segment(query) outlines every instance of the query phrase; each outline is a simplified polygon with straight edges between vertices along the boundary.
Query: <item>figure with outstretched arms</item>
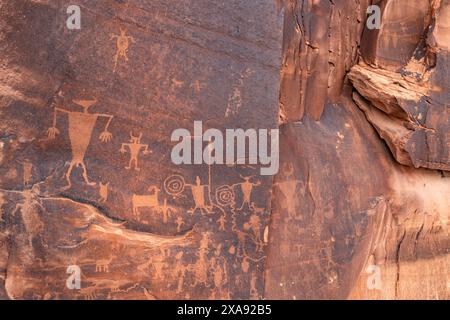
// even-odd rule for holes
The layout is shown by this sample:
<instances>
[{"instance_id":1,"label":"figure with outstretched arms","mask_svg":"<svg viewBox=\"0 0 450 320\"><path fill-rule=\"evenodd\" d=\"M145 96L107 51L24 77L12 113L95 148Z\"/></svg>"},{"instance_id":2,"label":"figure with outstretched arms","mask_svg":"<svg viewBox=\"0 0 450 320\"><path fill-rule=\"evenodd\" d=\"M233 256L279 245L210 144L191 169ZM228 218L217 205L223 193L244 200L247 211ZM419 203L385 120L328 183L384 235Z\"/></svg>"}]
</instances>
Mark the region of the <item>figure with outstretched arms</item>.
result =
<instances>
[{"instance_id":1,"label":"figure with outstretched arms","mask_svg":"<svg viewBox=\"0 0 450 320\"><path fill-rule=\"evenodd\" d=\"M57 119L58 113L67 114L69 122L69 135L72 152L72 159L65 175L68 184L67 188L71 188L71 173L74 166L81 167L83 170L83 177L85 182L89 185L93 186L97 183L89 181L86 166L84 162L84 157L91 140L92 133L98 118L106 118L107 122L105 128L98 138L103 142L107 142L111 140L112 136L108 129L113 117L112 115L91 113L87 112L89 108L97 102L94 98L94 100L73 100L73 102L83 108L83 112L71 111L57 107L54 108L53 126L47 130L47 134L50 139L55 139L60 132L57 128Z\"/></svg>"}]
</instances>

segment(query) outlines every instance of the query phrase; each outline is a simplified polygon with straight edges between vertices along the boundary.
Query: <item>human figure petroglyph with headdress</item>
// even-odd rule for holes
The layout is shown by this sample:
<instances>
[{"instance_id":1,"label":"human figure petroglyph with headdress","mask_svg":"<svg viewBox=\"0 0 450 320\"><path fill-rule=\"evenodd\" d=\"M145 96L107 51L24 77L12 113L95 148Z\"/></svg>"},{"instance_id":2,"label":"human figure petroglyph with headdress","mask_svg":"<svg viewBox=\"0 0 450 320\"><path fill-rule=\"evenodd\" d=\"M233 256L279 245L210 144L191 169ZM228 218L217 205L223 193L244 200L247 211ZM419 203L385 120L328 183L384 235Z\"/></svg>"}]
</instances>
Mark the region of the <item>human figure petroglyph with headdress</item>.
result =
<instances>
[{"instance_id":1,"label":"human figure petroglyph with headdress","mask_svg":"<svg viewBox=\"0 0 450 320\"><path fill-rule=\"evenodd\" d=\"M83 108L83 112L71 111L57 107L55 107L54 111L53 126L47 130L48 137L51 139L55 139L56 135L60 133L56 126L58 112L63 113L68 115L69 123L69 135L72 151L72 159L65 175L68 184L67 188L71 188L71 173L74 166L82 167L83 171L82 175L86 184L93 186L97 183L89 181L87 170L84 160L85 154L91 140L92 133L98 118L104 118L108 119L107 123L99 138L103 142L107 142L111 140L112 136L108 129L113 117L112 115L93 113L88 112L89 108L97 102L95 98L94 100L73 100L73 102Z\"/></svg>"},{"instance_id":2,"label":"human figure petroglyph with headdress","mask_svg":"<svg viewBox=\"0 0 450 320\"><path fill-rule=\"evenodd\" d=\"M128 50L130 42L135 43L135 41L133 37L129 36L126 35L126 29L120 28L120 34L118 35L112 34L110 38L111 40L116 39L116 45L117 49L116 53L114 57L114 67L113 71L115 74L117 66L119 58L123 58L127 63L129 61L128 54Z\"/></svg>"},{"instance_id":3,"label":"human figure petroglyph with headdress","mask_svg":"<svg viewBox=\"0 0 450 320\"><path fill-rule=\"evenodd\" d=\"M260 181L256 181L255 183L249 181L254 176L245 176L245 177L240 175L240 177L245 181L240 183L234 184L231 186L240 186L243 196L243 201L241 206L239 210L243 209L246 204L249 209L253 209L253 204L251 201L251 195L254 187L262 185Z\"/></svg>"},{"instance_id":4,"label":"human figure petroglyph with headdress","mask_svg":"<svg viewBox=\"0 0 450 320\"><path fill-rule=\"evenodd\" d=\"M127 146L130 152L130 158L128 166L124 167L127 169L132 169L134 164L134 170L139 171L140 171L140 169L138 163L138 157L141 151L141 149L144 155L151 153L147 144L142 144L141 142L142 134L141 132L139 136L134 136L132 132L130 132L130 142L128 143L122 143L120 151L122 154L126 152L126 148Z\"/></svg>"}]
</instances>

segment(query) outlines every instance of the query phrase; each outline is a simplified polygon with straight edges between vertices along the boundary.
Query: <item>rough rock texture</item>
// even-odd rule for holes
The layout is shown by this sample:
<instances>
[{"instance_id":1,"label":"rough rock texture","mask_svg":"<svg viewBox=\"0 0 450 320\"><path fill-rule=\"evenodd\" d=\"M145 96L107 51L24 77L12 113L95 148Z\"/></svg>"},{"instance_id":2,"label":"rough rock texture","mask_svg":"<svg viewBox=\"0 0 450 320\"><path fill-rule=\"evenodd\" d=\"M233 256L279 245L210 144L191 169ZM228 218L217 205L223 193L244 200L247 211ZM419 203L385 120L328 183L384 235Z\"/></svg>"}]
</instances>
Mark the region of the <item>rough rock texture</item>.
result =
<instances>
[{"instance_id":1,"label":"rough rock texture","mask_svg":"<svg viewBox=\"0 0 450 320\"><path fill-rule=\"evenodd\" d=\"M339 0L275 0L81 1L82 30L67 30L67 1L0 0L0 299L230 299L346 299L450 299L450 243L449 104L450 0ZM280 170L276 176L259 176L260 165L173 165L170 158L172 130L182 128L193 131L193 121L203 121L203 128L280 128ZM381 30L365 29L366 8L377 3L383 12ZM81 268L81 289L70 290L66 285L72 265Z\"/></svg>"},{"instance_id":2,"label":"rough rock texture","mask_svg":"<svg viewBox=\"0 0 450 320\"><path fill-rule=\"evenodd\" d=\"M194 121L203 121L203 128L277 128L279 80L282 34L282 17L273 1L199 1L79 1L83 25L79 31L66 29L67 1L1 1L1 141L2 251L0 263L3 276L2 298L145 298L149 296L159 299L210 298L262 298L264 289L263 276L265 253L264 231L268 228L272 177L259 177L259 166L193 165L175 166L171 160L171 134L174 129L185 128L193 133ZM82 290L66 289L67 267L78 265L82 272Z\"/></svg>"},{"instance_id":3,"label":"rough rock texture","mask_svg":"<svg viewBox=\"0 0 450 320\"><path fill-rule=\"evenodd\" d=\"M403 2L395 1L388 1L384 10L382 27L378 32L368 31L363 35L362 61L350 71L349 77L359 93L372 104L367 104L357 95L355 100L380 135L387 143L398 162L410 166L450 171L450 146L448 101L449 93L447 89L449 85L448 70L449 60L449 37L447 33L450 21L450 3L446 1L422 1L412 2L405 8ZM412 28L412 21L417 21L416 25L421 27ZM397 19L401 15L403 19Z\"/></svg>"},{"instance_id":4,"label":"rough rock texture","mask_svg":"<svg viewBox=\"0 0 450 320\"><path fill-rule=\"evenodd\" d=\"M450 3L446 1L373 1L381 7L382 21L380 30L364 30L364 17L368 2L362 1L286 1L280 113L282 122L280 173L275 177L266 273L266 297L286 299L368 298L397 299L407 298L450 299L450 268L449 249L450 181L448 177L449 153L448 72L448 36L444 30L448 29ZM339 27L333 24L338 16ZM304 25L311 29L305 33Z\"/></svg>"}]
</instances>

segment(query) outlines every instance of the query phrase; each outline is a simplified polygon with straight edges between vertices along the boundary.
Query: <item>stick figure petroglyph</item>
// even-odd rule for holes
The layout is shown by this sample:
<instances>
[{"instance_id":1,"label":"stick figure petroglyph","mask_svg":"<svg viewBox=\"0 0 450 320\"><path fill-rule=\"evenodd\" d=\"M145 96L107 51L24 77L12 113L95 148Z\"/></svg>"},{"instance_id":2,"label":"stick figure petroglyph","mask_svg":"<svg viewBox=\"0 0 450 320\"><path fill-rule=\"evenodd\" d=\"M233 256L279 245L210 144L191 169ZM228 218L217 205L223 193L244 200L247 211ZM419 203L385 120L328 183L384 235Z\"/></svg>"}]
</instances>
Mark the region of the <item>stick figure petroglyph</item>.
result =
<instances>
[{"instance_id":1,"label":"stick figure petroglyph","mask_svg":"<svg viewBox=\"0 0 450 320\"><path fill-rule=\"evenodd\" d=\"M117 66L119 58L123 58L127 63L129 60L128 55L128 51L130 40L132 43L136 43L133 37L129 36L126 35L126 29L120 28L120 35L118 35L112 34L110 40L117 39L116 42L117 51L115 56L114 57L114 69L113 71L115 74Z\"/></svg>"},{"instance_id":2,"label":"stick figure petroglyph","mask_svg":"<svg viewBox=\"0 0 450 320\"><path fill-rule=\"evenodd\" d=\"M87 112L89 108L96 103L96 100L73 100L74 103L82 107L83 107L83 112L78 112L66 110L61 108L55 107L54 111L53 126L47 130L47 132L49 139L54 139L59 132L56 126L57 124L57 116L58 112L63 113L68 115L69 123L69 135L72 151L72 159L65 176L68 184L67 188L71 188L71 173L74 166L82 167L84 180L87 184L92 186L97 184L94 182L90 182L88 177L87 170L84 160L85 153L90 143L93 130L98 118L102 117L109 119L104 130L100 135L99 139L103 142L107 142L111 140L112 134L107 130L113 118L113 115L91 113Z\"/></svg>"},{"instance_id":3,"label":"stick figure petroglyph","mask_svg":"<svg viewBox=\"0 0 450 320\"><path fill-rule=\"evenodd\" d=\"M139 154L143 148L143 154L146 155L150 153L149 146L146 144L141 144L142 133L138 136L133 136L133 132L130 132L130 143L122 143L120 151L121 153L125 153L126 151L125 147L129 147L128 148L130 152L130 156L129 165L124 168L128 169L132 169L133 165L136 171L140 171L140 169L138 165L138 158Z\"/></svg>"}]
</instances>

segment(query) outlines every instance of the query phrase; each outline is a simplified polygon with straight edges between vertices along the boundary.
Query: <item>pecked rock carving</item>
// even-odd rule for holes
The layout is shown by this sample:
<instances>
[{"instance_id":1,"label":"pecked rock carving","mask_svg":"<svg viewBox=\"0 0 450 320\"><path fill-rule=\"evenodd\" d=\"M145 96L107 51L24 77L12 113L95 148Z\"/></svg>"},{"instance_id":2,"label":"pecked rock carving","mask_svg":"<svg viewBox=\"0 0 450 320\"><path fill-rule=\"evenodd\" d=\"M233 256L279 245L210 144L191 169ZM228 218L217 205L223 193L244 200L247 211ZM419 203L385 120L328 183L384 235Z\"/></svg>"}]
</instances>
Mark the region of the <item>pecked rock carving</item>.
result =
<instances>
[{"instance_id":1,"label":"pecked rock carving","mask_svg":"<svg viewBox=\"0 0 450 320\"><path fill-rule=\"evenodd\" d=\"M278 0L80 1L81 29L67 29L67 1L0 1L0 299L450 299L450 265L449 94L450 0ZM171 133L180 128L190 128L195 121L223 133L228 129L279 130L279 170L274 176L260 174L264 164L244 156L229 164L206 162L173 164ZM210 159L217 156L216 141L199 139L194 135L191 142ZM380 6L381 28L366 28L367 8L372 5Z\"/></svg>"}]
</instances>

